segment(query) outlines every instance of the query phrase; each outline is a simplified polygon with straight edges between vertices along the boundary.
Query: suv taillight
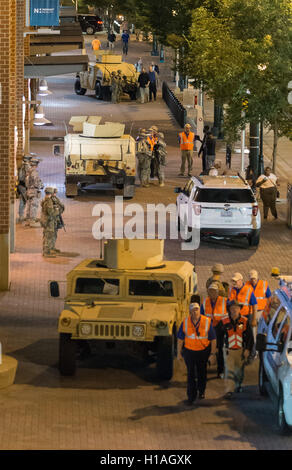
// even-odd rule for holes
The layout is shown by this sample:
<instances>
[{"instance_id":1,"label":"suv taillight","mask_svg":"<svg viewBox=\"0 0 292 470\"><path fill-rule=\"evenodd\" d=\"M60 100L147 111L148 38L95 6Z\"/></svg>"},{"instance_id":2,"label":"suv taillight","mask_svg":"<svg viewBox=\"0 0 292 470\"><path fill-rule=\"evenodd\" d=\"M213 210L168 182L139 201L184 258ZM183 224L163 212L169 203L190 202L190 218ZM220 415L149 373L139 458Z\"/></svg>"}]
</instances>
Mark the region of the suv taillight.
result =
<instances>
[{"instance_id":1,"label":"suv taillight","mask_svg":"<svg viewBox=\"0 0 292 470\"><path fill-rule=\"evenodd\" d=\"M200 215L201 213L201 207L200 205L196 205L195 204L194 209L196 215Z\"/></svg>"},{"instance_id":2,"label":"suv taillight","mask_svg":"<svg viewBox=\"0 0 292 470\"><path fill-rule=\"evenodd\" d=\"M97 24L103 24L103 21L97 21Z\"/></svg>"},{"instance_id":3,"label":"suv taillight","mask_svg":"<svg viewBox=\"0 0 292 470\"><path fill-rule=\"evenodd\" d=\"M252 214L253 216L257 216L258 210L258 206L253 206L252 209Z\"/></svg>"}]
</instances>

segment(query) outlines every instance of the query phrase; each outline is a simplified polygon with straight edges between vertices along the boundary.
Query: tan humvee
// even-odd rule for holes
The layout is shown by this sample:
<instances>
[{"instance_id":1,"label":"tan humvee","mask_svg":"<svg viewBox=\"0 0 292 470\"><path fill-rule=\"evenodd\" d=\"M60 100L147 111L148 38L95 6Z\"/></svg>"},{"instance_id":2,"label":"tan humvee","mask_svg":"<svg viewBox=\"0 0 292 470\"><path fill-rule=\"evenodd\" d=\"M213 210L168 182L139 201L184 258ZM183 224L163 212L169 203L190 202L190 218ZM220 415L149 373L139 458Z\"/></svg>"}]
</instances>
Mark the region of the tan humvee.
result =
<instances>
[{"instance_id":1,"label":"tan humvee","mask_svg":"<svg viewBox=\"0 0 292 470\"><path fill-rule=\"evenodd\" d=\"M97 99L110 100L111 98L111 75L113 71L118 75L119 70L121 78L123 78L121 82L123 93L128 94L132 100L136 99L138 79L139 74L137 73L134 65L122 61L122 56L117 54L112 54L105 51L94 51L97 59L96 63L89 63L88 70L77 73L74 88L77 95L84 95L87 90L93 90Z\"/></svg>"},{"instance_id":2,"label":"tan humvee","mask_svg":"<svg viewBox=\"0 0 292 470\"><path fill-rule=\"evenodd\" d=\"M185 261L173 261L163 260L163 240L124 240L109 240L104 246L104 260L86 259L67 274L67 291L64 308L59 317L58 328L60 335L59 369L62 375L74 375L76 367L76 346L78 341L96 341L139 343L143 352L151 351L157 355L157 370L159 378L167 380L171 379L173 372L173 360L176 353L177 333L183 319L188 315L190 299L193 293L193 265ZM52 281L50 285L52 297L59 297L58 283Z\"/></svg>"},{"instance_id":3,"label":"tan humvee","mask_svg":"<svg viewBox=\"0 0 292 470\"><path fill-rule=\"evenodd\" d=\"M86 185L102 183L109 183L115 188L123 190L123 198L130 198L134 197L135 187L136 163L136 150L135 141L130 135L124 134L125 125L121 123L111 122L105 122L105 124L99 124L101 116L73 116L69 123L75 131L79 131L83 129L81 133L69 133L65 135L64 141L65 188L67 197L72 197L78 194L78 184L85 187Z\"/></svg>"}]
</instances>

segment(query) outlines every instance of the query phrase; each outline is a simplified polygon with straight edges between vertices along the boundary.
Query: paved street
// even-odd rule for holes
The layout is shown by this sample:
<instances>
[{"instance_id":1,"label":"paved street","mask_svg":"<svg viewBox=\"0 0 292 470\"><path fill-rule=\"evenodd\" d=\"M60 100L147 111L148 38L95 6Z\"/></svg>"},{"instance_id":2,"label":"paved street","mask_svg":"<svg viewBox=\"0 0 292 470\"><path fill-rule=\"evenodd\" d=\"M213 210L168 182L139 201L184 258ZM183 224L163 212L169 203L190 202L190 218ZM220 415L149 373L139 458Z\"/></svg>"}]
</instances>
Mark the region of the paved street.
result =
<instances>
[{"instance_id":1,"label":"paved street","mask_svg":"<svg viewBox=\"0 0 292 470\"><path fill-rule=\"evenodd\" d=\"M60 377L57 367L58 351L57 317L62 308L62 299L50 299L48 292L48 280L64 281L67 272L84 258L96 256L99 251L99 244L92 236L92 209L97 202L114 203L114 191L85 191L73 200L64 197L64 172L63 159L52 155L52 141L38 139L50 136L63 136L71 115L102 115L104 120L125 121L127 133L132 126L132 133L135 137L138 129L155 123L164 134L168 147L168 162L166 170L166 186L160 189L156 180L149 188L140 188L137 182L135 199L126 203L167 203L175 202L174 186L181 186L186 179L177 177L180 161L177 134L180 130L161 98L155 102L143 105L125 100L118 105L97 101L92 95L78 96L73 92L74 75L48 78L49 89L54 93L43 100L46 117L52 121L52 126L33 132L31 148L42 159L39 168L44 184L57 186L61 198L66 206L64 217L66 232L60 231L57 245L62 251L64 256L44 260L41 255L42 230L17 226L15 253L11 257L11 291L0 293L0 338L4 352L18 359L19 363L15 384L9 388L0 391L0 449L234 449L292 449L292 436L282 437L276 433L276 417L272 402L260 396L257 387L257 361L247 368L244 392L229 403L223 400L224 382L217 379L214 369L210 369L205 401L188 410L183 403L186 393L186 372L184 367L176 363L174 378L168 383L157 382L154 364L146 364L132 353L119 347L113 350L95 349L90 359L79 361L76 377ZM247 243L210 242L201 244L195 259L200 292L205 292L205 283L213 263L223 263L225 267L224 280L229 281L233 272L239 271L246 277L251 268L257 269L261 277L269 279L273 289L278 283L270 277L271 267L276 266L287 273L292 264L292 231L286 227L286 204L282 201L279 205L279 221L269 220L263 224L260 245L257 250L247 248ZM165 240L165 257L171 259L194 261L194 254L190 251L181 251L179 241ZM150 46L143 43L132 43L129 52L129 61L135 62L141 54L151 63ZM281 199L285 199L286 193L285 175L282 171ZM200 171L200 160L195 156L194 174ZM239 156L233 156L234 169L239 167ZM224 162L225 154L222 148L217 157ZM279 169L284 164L279 154ZM164 77L169 75L165 64ZM283 160L287 158L285 145Z\"/></svg>"}]
</instances>

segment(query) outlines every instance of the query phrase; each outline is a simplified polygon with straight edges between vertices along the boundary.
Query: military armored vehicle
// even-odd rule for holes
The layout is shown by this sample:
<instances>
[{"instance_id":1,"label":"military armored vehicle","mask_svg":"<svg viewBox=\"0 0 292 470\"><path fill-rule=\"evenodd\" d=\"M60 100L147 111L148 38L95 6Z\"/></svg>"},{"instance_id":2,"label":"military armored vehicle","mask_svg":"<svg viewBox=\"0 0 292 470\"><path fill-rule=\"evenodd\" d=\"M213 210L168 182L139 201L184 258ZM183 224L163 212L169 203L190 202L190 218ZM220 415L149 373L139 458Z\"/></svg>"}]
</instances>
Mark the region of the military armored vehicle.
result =
<instances>
[{"instance_id":1,"label":"military armored vehicle","mask_svg":"<svg viewBox=\"0 0 292 470\"><path fill-rule=\"evenodd\" d=\"M68 133L64 138L65 189L67 197L72 197L78 195L78 183L83 187L87 185L99 183L109 183L115 188L122 190L124 198L133 198L135 190L136 161L135 140L129 135L124 134L125 124L110 122L105 122L105 124L99 124L101 117L95 116L73 116L69 124L73 125L74 130L78 130L83 129L82 133Z\"/></svg>"},{"instance_id":2,"label":"military armored vehicle","mask_svg":"<svg viewBox=\"0 0 292 470\"><path fill-rule=\"evenodd\" d=\"M122 89L124 93L129 95L129 97L135 101L138 87L137 85L138 75L133 64L122 62L122 55L112 54L105 51L94 51L97 59L96 63L89 63L88 70L79 72L76 76L74 88L77 95L85 95L88 89L94 91L96 98L100 100L111 100L111 76L112 72L118 73L120 70L121 83Z\"/></svg>"},{"instance_id":3,"label":"military armored vehicle","mask_svg":"<svg viewBox=\"0 0 292 470\"><path fill-rule=\"evenodd\" d=\"M58 323L59 339L59 370L62 375L74 375L76 368L76 350L78 342L85 341L123 342L129 344L139 343L141 349L145 354L151 351L157 360L157 371L160 379L171 380L173 373L173 363L177 347L177 331L183 319L188 315L190 299L193 293L193 265L185 261L173 261L163 260L163 240L135 240L122 239L110 240L105 244L103 260L93 258L84 260L67 274L67 289L64 308L60 315ZM52 297L59 297L59 285L53 280L49 285Z\"/></svg>"}]
</instances>

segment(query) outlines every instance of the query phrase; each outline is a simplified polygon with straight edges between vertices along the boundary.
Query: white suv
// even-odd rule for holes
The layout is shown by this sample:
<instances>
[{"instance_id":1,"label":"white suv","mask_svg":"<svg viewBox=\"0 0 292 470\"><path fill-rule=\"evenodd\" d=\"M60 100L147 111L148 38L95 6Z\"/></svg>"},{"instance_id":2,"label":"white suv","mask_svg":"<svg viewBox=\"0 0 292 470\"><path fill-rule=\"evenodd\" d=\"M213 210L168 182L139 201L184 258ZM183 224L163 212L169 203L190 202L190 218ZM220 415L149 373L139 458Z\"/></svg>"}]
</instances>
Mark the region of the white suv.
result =
<instances>
[{"instance_id":1,"label":"white suv","mask_svg":"<svg viewBox=\"0 0 292 470\"><path fill-rule=\"evenodd\" d=\"M273 296L278 298L278 306L274 305L271 310L266 312L265 319L264 315L259 322L256 347L259 352L260 363L259 364L259 390L262 396L268 393L271 397L276 399L277 407L277 422L280 433L284 434L292 425L292 339L291 335L292 331L292 276L285 276L280 281L280 288L276 290ZM266 325L263 329L263 321Z\"/></svg>"},{"instance_id":2,"label":"white suv","mask_svg":"<svg viewBox=\"0 0 292 470\"><path fill-rule=\"evenodd\" d=\"M253 192L247 182L239 176L208 176L196 177L192 176L183 189L177 187L174 192L179 193L177 200L178 222L179 230L189 231L196 227L200 227L200 237L230 238L241 237L247 237L250 246L258 246L260 237L261 219L259 208Z\"/></svg>"}]
</instances>

